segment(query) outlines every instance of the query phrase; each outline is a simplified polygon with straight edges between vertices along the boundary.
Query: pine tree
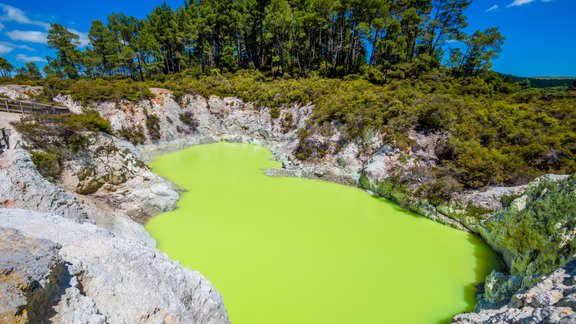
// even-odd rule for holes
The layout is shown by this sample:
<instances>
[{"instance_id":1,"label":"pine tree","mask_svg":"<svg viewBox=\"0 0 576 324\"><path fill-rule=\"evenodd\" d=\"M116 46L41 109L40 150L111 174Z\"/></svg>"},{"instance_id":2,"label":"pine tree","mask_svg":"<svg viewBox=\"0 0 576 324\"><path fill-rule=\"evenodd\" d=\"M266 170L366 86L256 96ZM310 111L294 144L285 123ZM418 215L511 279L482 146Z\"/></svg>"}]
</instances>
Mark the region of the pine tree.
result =
<instances>
[{"instance_id":1,"label":"pine tree","mask_svg":"<svg viewBox=\"0 0 576 324\"><path fill-rule=\"evenodd\" d=\"M48 46L51 48L56 49L58 55L52 60L50 60L48 64L51 69L55 71L59 71L59 75L72 79L78 79L80 75L81 61L81 54L77 47L80 43L79 40L79 36L69 31L61 25L57 24L52 24L48 33Z\"/></svg>"},{"instance_id":2,"label":"pine tree","mask_svg":"<svg viewBox=\"0 0 576 324\"><path fill-rule=\"evenodd\" d=\"M96 63L99 71L98 75L109 76L114 75L114 71L119 62L118 54L118 50L121 46L119 40L115 34L111 31L99 20L94 20L92 24L90 31L88 35L94 56L99 60Z\"/></svg>"},{"instance_id":3,"label":"pine tree","mask_svg":"<svg viewBox=\"0 0 576 324\"><path fill-rule=\"evenodd\" d=\"M5 58L1 57L0 58L0 75L3 77L10 77L12 72L14 69L14 68Z\"/></svg>"}]
</instances>

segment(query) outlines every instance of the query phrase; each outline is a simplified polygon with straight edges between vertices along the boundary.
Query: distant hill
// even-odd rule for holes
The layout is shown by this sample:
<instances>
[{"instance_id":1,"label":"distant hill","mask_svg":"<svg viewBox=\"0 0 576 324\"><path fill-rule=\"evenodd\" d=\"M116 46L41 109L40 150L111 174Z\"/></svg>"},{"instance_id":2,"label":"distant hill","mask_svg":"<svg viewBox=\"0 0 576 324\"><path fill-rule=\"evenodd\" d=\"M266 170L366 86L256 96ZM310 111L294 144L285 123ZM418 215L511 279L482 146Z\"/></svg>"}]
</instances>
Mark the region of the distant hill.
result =
<instances>
[{"instance_id":1,"label":"distant hill","mask_svg":"<svg viewBox=\"0 0 576 324\"><path fill-rule=\"evenodd\" d=\"M501 77L508 81L513 82L521 82L527 79L530 83L531 87L536 88L544 88L557 87L570 86L576 81L576 77L524 77L512 75L508 74L498 73Z\"/></svg>"}]
</instances>

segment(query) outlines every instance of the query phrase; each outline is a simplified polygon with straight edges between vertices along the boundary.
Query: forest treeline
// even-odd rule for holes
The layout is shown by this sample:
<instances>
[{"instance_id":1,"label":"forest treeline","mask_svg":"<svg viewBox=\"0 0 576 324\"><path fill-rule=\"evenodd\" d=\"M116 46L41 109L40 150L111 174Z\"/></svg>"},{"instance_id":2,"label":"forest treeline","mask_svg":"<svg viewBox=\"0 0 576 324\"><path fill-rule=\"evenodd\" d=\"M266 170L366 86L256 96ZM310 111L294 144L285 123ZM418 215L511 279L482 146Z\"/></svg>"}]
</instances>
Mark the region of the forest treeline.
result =
<instances>
[{"instance_id":1,"label":"forest treeline","mask_svg":"<svg viewBox=\"0 0 576 324\"><path fill-rule=\"evenodd\" d=\"M389 77L404 78L407 65L423 71L439 67L443 63L463 75L473 75L490 68L490 62L500 51L504 39L496 27L466 35L462 30L467 25L464 11L473 0L342 0L336 1L312 0L186 0L182 6L174 10L166 4L157 7L142 20L119 13L109 15L107 23L94 19L89 34L90 45L81 51L78 36L58 24L51 24L47 44L57 52L44 67L45 76L64 78L128 76L135 80L144 80L158 76L186 71L192 74L206 74L210 72L232 72L242 69L255 69L269 73L275 77L295 77L316 75L338 77L361 72L368 68L382 83ZM16 72L28 77L40 77L39 69L31 63ZM446 44L456 42L462 45L447 49Z\"/></svg>"},{"instance_id":2,"label":"forest treeline","mask_svg":"<svg viewBox=\"0 0 576 324\"><path fill-rule=\"evenodd\" d=\"M576 77L524 77L506 74L499 73L499 76L506 81L512 83L516 82L521 84L526 87L539 88L569 87L573 87L576 88Z\"/></svg>"}]
</instances>

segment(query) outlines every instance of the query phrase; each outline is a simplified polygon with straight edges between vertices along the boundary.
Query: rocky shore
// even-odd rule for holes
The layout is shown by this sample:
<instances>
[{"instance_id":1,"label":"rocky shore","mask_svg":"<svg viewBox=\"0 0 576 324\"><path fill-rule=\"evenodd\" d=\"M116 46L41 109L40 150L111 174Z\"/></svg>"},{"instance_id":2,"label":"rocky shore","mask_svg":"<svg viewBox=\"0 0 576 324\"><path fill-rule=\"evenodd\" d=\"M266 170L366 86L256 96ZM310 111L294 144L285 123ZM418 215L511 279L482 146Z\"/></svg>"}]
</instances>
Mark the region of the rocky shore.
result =
<instances>
[{"instance_id":1,"label":"rocky shore","mask_svg":"<svg viewBox=\"0 0 576 324\"><path fill-rule=\"evenodd\" d=\"M576 189L573 178L547 176L530 185L510 188L493 187L483 190L450 192L446 199L432 201L417 196L416 189L427 180L422 170L437 164L436 149L445 135L411 132L410 137L414 144L408 151L393 148L382 134L370 134L358 142L342 142L342 125L326 125L321 128L306 128L312 113L312 105L292 105L281 110L277 118L272 117L269 109L256 107L239 99L186 95L178 100L166 89L150 89L155 98L136 103L124 101L92 103L93 108L109 121L117 133L142 129L143 144L135 146L125 140L106 135L98 136L83 157L67 162L59 179L50 183L37 172L27 152L19 147L0 156L0 181L4 184L0 190L0 222L2 240L20 242L22 259L41 245L43 253L55 256L37 267L51 269L63 262L71 287L50 299L58 301L53 321L65 322L81 304L89 309L85 315L95 322L119 321L220 323L227 321L222 301L215 289L197 273L182 268L154 250L154 242L140 225L156 214L173 209L179 196L177 188L148 170L145 163L157 155L194 145L224 140L260 144L270 149L284 168L267 171L269 175L317 178L356 186L377 193L429 218L459 229L478 233L497 251L502 254L510 272L492 273L479 293L478 312L456 316L454 322L467 323L523 321L527 323L574 321L576 293L572 260L576 251L575 209ZM126 246L107 256L108 271L92 261L101 259L84 244L85 251L74 250L82 236L73 234L58 236L58 229L85 234L95 246ZM137 287L147 282L123 282L129 276L143 276L166 289L163 296L153 290L144 293L133 302L119 300L138 293ZM29 300L2 312L3 316L21 317L35 312L27 289L19 293ZM138 261L139 272L111 273L114 262L125 262L139 253L145 254L147 259ZM1 86L0 94L24 99L40 89ZM78 114L85 108L69 96L59 96L54 99ZM10 285L11 275L30 271L26 267L3 271L1 282ZM8 264L13 255L9 244L4 244L0 256L0 264ZM556 206L541 204L553 199L567 204L561 213L548 213ZM116 314L107 306L114 302L126 304L127 314ZM301 161L295 154L303 145L310 149L312 158ZM164 276L162 271L172 271L182 278L180 287ZM30 282L47 282L52 270L41 271ZM108 292L125 290L128 295L107 297ZM115 278L109 286L96 291L99 284L105 284L108 278ZM158 122L153 131L148 129L150 116ZM306 129L309 133L304 144L298 134ZM529 245L518 245L519 238L529 238ZM53 227L44 231L36 231L30 226ZM144 300L155 300L159 306L155 309ZM313 153L320 150L327 153L315 159ZM511 230L521 222L522 233ZM41 284L39 289L55 290ZM22 222L24 215L32 221Z\"/></svg>"},{"instance_id":2,"label":"rocky shore","mask_svg":"<svg viewBox=\"0 0 576 324\"><path fill-rule=\"evenodd\" d=\"M3 306L1 317L5 322L43 322L47 320L58 323L227 323L227 316L221 296L202 275L181 266L153 248L136 241L122 238L113 233L93 224L76 222L54 215L19 209L1 209L0 214L0 245L2 249L0 268L2 272L1 290L2 298L12 303Z\"/></svg>"}]
</instances>

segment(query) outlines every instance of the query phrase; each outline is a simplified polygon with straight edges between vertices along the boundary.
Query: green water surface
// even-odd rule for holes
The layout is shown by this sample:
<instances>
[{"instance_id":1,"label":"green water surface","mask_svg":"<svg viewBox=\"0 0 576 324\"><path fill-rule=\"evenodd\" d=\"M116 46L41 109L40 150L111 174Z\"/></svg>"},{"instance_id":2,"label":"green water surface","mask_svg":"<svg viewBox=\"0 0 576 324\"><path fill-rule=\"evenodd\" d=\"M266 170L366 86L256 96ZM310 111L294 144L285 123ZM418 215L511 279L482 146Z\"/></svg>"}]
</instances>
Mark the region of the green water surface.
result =
<instances>
[{"instance_id":1,"label":"green water surface","mask_svg":"<svg viewBox=\"0 0 576 324\"><path fill-rule=\"evenodd\" d=\"M151 163L152 170L187 190L182 196L175 211L163 214L149 221L146 228L157 241L160 250L205 275L222 294L232 322L237 324L362 323L436 323L448 321L454 314L472 309L474 304L474 285L481 281L499 263L495 254L478 238L407 212L392 203L352 187L308 179L267 177L262 169L280 167L280 163L271 161L271 153L264 148L245 144L219 143L192 147L183 151L161 156Z\"/></svg>"}]
</instances>

